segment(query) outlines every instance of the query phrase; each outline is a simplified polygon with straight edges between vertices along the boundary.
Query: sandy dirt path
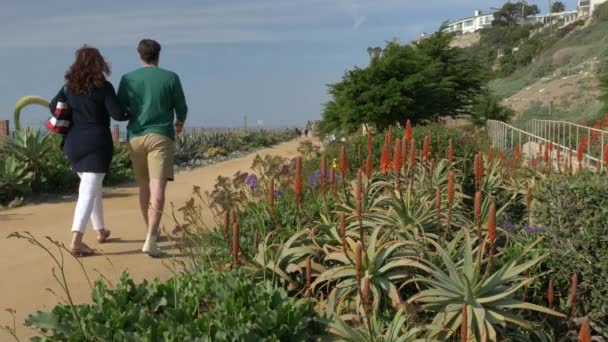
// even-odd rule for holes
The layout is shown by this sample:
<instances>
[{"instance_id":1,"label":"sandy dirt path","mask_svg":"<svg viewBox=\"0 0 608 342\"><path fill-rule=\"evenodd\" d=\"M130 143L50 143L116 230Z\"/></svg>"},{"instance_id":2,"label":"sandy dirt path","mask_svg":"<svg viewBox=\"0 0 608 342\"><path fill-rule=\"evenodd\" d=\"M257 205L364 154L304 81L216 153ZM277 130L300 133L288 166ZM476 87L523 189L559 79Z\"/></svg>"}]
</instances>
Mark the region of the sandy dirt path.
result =
<instances>
[{"instance_id":1,"label":"sandy dirt path","mask_svg":"<svg viewBox=\"0 0 608 342\"><path fill-rule=\"evenodd\" d=\"M10 316L3 310L9 308L17 310L17 321L19 338L25 339L36 334L31 330L21 324L27 315L38 310L49 310L58 302L58 298L45 289L50 288L59 293L59 288L53 278L51 271L53 263L49 257L43 250L33 247L26 240L9 239L5 237L14 231L28 231L42 240L47 236L67 244L69 242L71 222L76 199L37 205L32 205L10 210L0 211L0 326L8 324ZM101 251L108 257L97 256L81 259L92 278L97 278L100 273L114 283L123 270L127 270L136 281L155 278L166 279L173 273L170 269L171 257L163 260L149 258L140 252L143 242L145 229L138 206L137 188L126 187L107 191L104 195L104 208L107 227L112 230L112 238L109 243L102 245L96 244L94 232L89 228L85 237L86 244ZM167 203L173 202L177 208L189 199L194 185L198 185L204 190L211 190L218 175L231 176L239 170L244 171L248 170L256 154L264 155L273 154L291 158L297 155L298 141L290 141L245 157L182 173L176 177L176 181L169 185L167 196ZM90 289L86 279L76 262L68 255L66 263L67 280L75 302L86 302L90 300ZM162 245L169 254L178 252L171 248L171 242L163 242ZM206 216L207 223L213 223L214 219L209 211ZM9 340L9 336L0 331L0 341ZM168 230L172 229L175 224L164 218Z\"/></svg>"}]
</instances>

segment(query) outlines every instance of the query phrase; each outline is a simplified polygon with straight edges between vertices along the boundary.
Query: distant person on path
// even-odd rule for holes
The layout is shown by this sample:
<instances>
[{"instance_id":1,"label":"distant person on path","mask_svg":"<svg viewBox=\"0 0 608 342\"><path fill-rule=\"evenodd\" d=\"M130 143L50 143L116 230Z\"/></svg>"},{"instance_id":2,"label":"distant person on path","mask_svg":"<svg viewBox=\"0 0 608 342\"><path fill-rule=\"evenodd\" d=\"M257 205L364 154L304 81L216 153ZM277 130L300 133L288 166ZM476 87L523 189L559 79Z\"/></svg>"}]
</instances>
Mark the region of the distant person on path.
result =
<instances>
[{"instance_id":1,"label":"distant person on path","mask_svg":"<svg viewBox=\"0 0 608 342\"><path fill-rule=\"evenodd\" d=\"M72 228L72 240L70 246L71 253L76 256L89 256L95 252L83 242L83 235L89 219L98 235L97 242L104 243L110 235L110 231L106 228L103 217L102 194L102 185L104 177L109 169L113 154L113 141L110 129L110 117L121 122L128 119L125 109L119 104L113 85L105 79L110 75L110 68L97 48L85 46L76 51L76 59L65 75L65 83L50 103L50 109L52 113L70 110L72 114L70 128L64 139L62 149L74 170L81 179Z\"/></svg>"},{"instance_id":2,"label":"distant person on path","mask_svg":"<svg viewBox=\"0 0 608 342\"><path fill-rule=\"evenodd\" d=\"M296 127L295 130L295 132L298 137L299 138L300 138L302 133L301 133L300 129Z\"/></svg>"},{"instance_id":3,"label":"distant person on path","mask_svg":"<svg viewBox=\"0 0 608 342\"><path fill-rule=\"evenodd\" d=\"M160 232L159 226L164 207L167 182L174 179L175 134L182 133L188 110L180 79L176 73L159 67L161 47L157 41L144 39L139 42L137 50L143 63L142 67L123 76L117 93L121 103L128 109L131 116L127 129L128 146L135 174L139 187L139 200L143 218L147 228L147 236L141 251L153 257L161 256L162 252L158 247L157 242Z\"/></svg>"},{"instance_id":4,"label":"distant person on path","mask_svg":"<svg viewBox=\"0 0 608 342\"><path fill-rule=\"evenodd\" d=\"M305 129L304 132L305 137L308 137L308 129Z\"/></svg>"}]
</instances>

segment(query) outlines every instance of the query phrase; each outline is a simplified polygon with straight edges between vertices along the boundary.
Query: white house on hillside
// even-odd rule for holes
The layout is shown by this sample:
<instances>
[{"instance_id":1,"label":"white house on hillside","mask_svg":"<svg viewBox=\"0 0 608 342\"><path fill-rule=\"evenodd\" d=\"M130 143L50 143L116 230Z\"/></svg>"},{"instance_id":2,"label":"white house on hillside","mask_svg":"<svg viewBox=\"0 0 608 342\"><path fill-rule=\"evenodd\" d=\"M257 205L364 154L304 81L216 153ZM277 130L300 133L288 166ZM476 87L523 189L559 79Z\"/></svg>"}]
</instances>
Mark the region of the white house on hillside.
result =
<instances>
[{"instance_id":1,"label":"white house on hillside","mask_svg":"<svg viewBox=\"0 0 608 342\"><path fill-rule=\"evenodd\" d=\"M469 17L448 23L448 24L444 30L444 32L449 33L458 33L462 34L467 33L472 33L482 29L492 27L492 23L494 20L494 13L486 14L482 14L482 12L478 10L473 17Z\"/></svg>"},{"instance_id":2,"label":"white house on hillside","mask_svg":"<svg viewBox=\"0 0 608 342\"><path fill-rule=\"evenodd\" d=\"M600 5L604 3L608 0L578 0L578 9L580 13L584 16L591 15L599 6Z\"/></svg>"}]
</instances>

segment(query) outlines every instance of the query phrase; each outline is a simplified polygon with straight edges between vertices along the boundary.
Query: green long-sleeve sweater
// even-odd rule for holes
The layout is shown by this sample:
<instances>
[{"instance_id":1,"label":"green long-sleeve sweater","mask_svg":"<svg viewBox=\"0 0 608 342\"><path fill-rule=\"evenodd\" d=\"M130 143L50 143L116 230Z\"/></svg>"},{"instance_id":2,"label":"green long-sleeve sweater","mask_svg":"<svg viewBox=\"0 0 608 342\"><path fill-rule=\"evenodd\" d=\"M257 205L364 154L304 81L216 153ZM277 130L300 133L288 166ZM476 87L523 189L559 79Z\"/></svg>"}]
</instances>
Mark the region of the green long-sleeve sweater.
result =
<instances>
[{"instance_id":1,"label":"green long-sleeve sweater","mask_svg":"<svg viewBox=\"0 0 608 342\"><path fill-rule=\"evenodd\" d=\"M121 79L117 94L120 102L128 110L130 118L127 128L127 139L151 133L157 133L175 140L175 135L173 126L175 117L180 122L185 122L188 110L180 79L176 73L157 67L143 67L124 75Z\"/></svg>"}]
</instances>

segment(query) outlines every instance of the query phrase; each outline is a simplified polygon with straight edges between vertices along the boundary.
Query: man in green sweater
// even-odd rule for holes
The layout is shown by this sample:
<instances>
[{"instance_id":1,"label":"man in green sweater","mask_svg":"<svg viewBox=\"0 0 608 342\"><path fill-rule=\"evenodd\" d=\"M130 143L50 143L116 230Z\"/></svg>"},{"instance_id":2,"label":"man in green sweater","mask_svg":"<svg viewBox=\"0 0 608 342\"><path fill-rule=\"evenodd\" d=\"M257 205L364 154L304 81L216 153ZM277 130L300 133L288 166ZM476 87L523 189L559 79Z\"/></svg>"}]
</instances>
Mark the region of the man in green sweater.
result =
<instances>
[{"instance_id":1,"label":"man in green sweater","mask_svg":"<svg viewBox=\"0 0 608 342\"><path fill-rule=\"evenodd\" d=\"M118 98L131 115L127 130L128 147L135 174L140 190L140 206L147 229L147 236L142 251L153 257L163 255L156 243L160 233L159 227L164 205L167 182L173 180L174 174L175 133L182 133L187 114L187 105L179 77L176 73L158 67L161 47L155 40L145 39L138 44L138 52L143 63L142 67L123 76L118 89Z\"/></svg>"}]
</instances>

